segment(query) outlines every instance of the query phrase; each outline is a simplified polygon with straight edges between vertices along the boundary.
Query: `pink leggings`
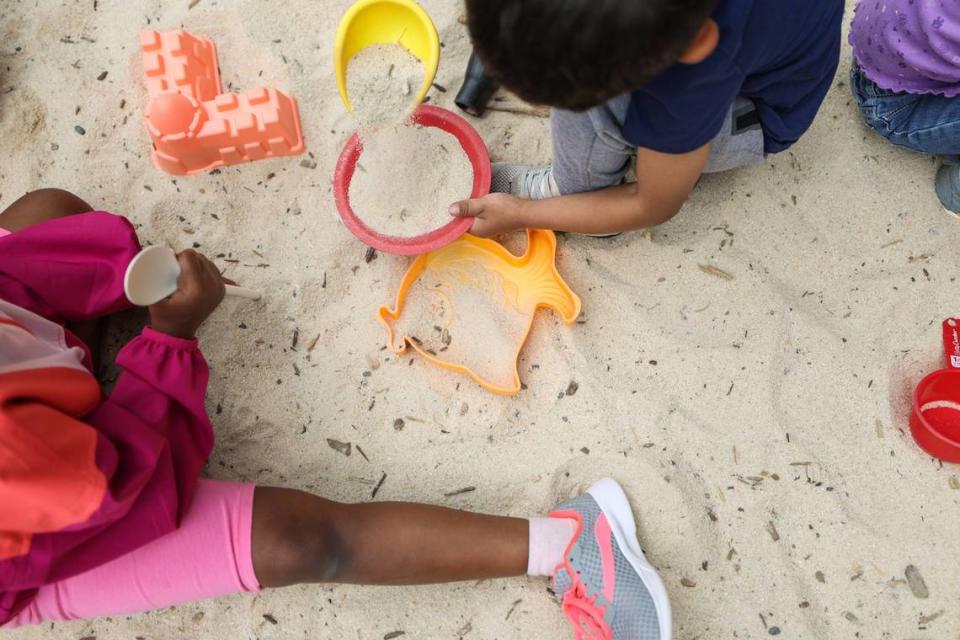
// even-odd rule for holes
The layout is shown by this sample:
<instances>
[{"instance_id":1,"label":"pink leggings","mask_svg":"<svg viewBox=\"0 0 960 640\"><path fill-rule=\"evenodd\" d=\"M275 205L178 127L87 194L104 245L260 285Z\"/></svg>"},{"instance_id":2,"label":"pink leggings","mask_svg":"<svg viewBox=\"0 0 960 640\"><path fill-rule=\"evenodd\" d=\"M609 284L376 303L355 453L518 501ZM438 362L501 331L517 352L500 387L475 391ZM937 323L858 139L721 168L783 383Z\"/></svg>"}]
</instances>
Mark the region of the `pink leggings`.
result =
<instances>
[{"instance_id":1,"label":"pink leggings","mask_svg":"<svg viewBox=\"0 0 960 640\"><path fill-rule=\"evenodd\" d=\"M179 530L133 552L86 573L41 588L31 604L3 627L10 628L49 621L63 621L137 613L183 603L241 592L258 592L261 588L254 572L251 543L254 485L201 479L195 500Z\"/></svg>"}]
</instances>

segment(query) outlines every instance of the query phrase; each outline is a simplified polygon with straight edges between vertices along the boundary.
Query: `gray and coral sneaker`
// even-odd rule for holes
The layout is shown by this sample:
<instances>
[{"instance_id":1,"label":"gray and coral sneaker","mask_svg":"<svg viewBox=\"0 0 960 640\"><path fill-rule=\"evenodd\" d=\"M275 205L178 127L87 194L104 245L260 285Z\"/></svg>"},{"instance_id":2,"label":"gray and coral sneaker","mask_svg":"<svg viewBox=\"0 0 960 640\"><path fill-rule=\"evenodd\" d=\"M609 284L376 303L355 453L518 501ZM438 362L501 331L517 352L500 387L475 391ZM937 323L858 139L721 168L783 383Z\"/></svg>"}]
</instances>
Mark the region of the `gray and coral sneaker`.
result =
<instances>
[{"instance_id":1,"label":"gray and coral sneaker","mask_svg":"<svg viewBox=\"0 0 960 640\"><path fill-rule=\"evenodd\" d=\"M956 217L960 217L960 166L953 164L944 164L938 170L935 180L935 191L942 205L946 212Z\"/></svg>"},{"instance_id":2,"label":"gray and coral sneaker","mask_svg":"<svg viewBox=\"0 0 960 640\"><path fill-rule=\"evenodd\" d=\"M573 519L577 524L577 531L565 554L564 560L555 571L554 588L561 600L564 613L572 623L577 640L671 640L671 612L667 592L656 571L645 558L637 540L635 522L627 499L620 485L612 479L604 479L595 484L583 495L557 507L550 517Z\"/></svg>"}]
</instances>

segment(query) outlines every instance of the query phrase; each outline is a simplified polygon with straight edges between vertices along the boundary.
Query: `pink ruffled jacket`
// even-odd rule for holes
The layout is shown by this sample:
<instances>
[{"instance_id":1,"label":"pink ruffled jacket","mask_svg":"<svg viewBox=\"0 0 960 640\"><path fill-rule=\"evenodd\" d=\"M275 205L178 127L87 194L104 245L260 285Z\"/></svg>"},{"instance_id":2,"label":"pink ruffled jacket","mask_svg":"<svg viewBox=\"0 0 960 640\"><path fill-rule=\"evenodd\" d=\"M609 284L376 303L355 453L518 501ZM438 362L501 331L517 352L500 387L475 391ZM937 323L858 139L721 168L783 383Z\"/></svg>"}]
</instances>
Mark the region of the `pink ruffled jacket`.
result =
<instances>
[{"instance_id":1,"label":"pink ruffled jacket","mask_svg":"<svg viewBox=\"0 0 960 640\"><path fill-rule=\"evenodd\" d=\"M0 239L0 417L0 626L30 602L38 587L90 570L175 530L190 505L199 475L213 446L213 433L204 402L210 372L195 340L181 340L147 329L120 351L116 362L124 370L110 396L105 398L89 367L89 351L60 323L104 316L128 306L122 292L122 273L115 265L126 264L139 247L131 226L124 219L104 213L78 215L80 226L43 227L41 236L30 243L32 228ZM85 234L95 234L103 268L71 269L72 247L83 247ZM56 260L37 259L37 245L57 256ZM90 250L85 250L81 259L89 266ZM9 255L21 250L34 252L27 256ZM117 241L103 242L105 232Z\"/></svg>"}]
</instances>

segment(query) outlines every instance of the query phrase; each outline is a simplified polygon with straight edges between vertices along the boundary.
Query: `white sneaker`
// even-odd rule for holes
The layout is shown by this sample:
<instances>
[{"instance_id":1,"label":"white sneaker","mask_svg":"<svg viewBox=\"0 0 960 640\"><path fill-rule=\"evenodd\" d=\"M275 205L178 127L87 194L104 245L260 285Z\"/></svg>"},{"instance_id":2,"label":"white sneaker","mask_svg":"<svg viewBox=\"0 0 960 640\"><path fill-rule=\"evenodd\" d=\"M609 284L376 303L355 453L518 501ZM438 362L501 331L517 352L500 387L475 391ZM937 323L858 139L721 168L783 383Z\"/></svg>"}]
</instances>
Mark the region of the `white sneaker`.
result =
<instances>
[{"instance_id":1,"label":"white sneaker","mask_svg":"<svg viewBox=\"0 0 960 640\"><path fill-rule=\"evenodd\" d=\"M494 163L491 191L497 193L507 193L515 196L537 200L542 200L562 195L553 176L552 165L515 165L504 163ZM609 234L578 234L596 238L613 238L621 235L621 233Z\"/></svg>"},{"instance_id":2,"label":"white sneaker","mask_svg":"<svg viewBox=\"0 0 960 640\"><path fill-rule=\"evenodd\" d=\"M515 196L537 200L561 196L552 173L552 165L535 166L531 165L515 165L504 163L493 163L492 191L496 193L507 193Z\"/></svg>"}]
</instances>

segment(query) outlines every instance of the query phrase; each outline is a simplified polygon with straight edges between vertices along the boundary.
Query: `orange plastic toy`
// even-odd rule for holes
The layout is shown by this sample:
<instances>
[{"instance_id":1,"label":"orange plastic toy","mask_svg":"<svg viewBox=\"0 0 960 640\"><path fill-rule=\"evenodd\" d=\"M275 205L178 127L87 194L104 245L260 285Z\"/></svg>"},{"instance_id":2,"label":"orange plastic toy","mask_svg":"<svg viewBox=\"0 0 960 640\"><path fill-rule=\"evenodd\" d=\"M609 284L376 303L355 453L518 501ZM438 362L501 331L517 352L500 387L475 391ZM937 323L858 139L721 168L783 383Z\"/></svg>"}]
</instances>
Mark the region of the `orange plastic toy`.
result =
<instances>
[{"instance_id":1,"label":"orange plastic toy","mask_svg":"<svg viewBox=\"0 0 960 640\"><path fill-rule=\"evenodd\" d=\"M562 279L555 266L556 236L552 231L527 230L528 246L523 256L515 256L495 241L465 235L446 247L419 257L410 267L401 284L394 309L382 307L377 314L387 331L388 345L398 356L404 354L409 346L430 362L468 376L488 390L501 395L515 395L522 389L517 361L529 334L536 310L543 306L555 310L567 324L572 324L580 314L581 301Z\"/></svg>"},{"instance_id":2,"label":"orange plastic toy","mask_svg":"<svg viewBox=\"0 0 960 640\"><path fill-rule=\"evenodd\" d=\"M181 30L161 32L151 30L140 33L147 90L151 100L146 112L147 126L154 143L153 161L161 169L174 175L184 175L265 158L300 154L305 150L296 99L275 89L255 88L241 94L222 93L215 46L212 41Z\"/></svg>"}]
</instances>

